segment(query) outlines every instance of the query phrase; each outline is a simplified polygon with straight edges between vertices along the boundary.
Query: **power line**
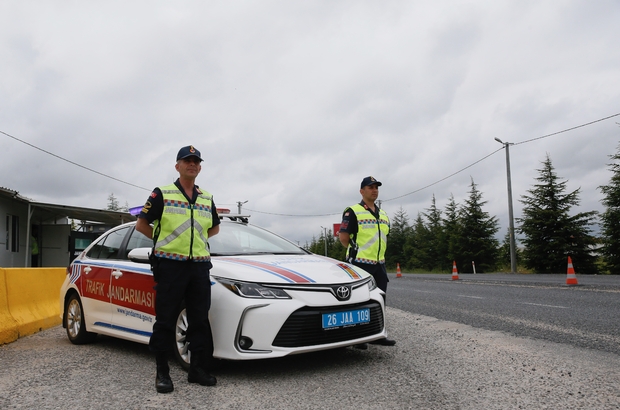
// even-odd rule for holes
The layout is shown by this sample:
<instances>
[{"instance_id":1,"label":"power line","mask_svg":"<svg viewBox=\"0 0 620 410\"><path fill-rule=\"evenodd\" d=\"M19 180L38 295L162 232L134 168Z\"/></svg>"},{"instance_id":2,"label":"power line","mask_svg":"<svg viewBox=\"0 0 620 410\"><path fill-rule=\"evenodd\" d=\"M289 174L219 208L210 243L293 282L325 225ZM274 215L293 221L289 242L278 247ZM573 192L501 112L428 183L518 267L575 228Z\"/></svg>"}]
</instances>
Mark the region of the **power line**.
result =
<instances>
[{"instance_id":1,"label":"power line","mask_svg":"<svg viewBox=\"0 0 620 410\"><path fill-rule=\"evenodd\" d=\"M504 148L502 147L489 154L473 163L437 181L411 192L394 198L383 200L383 202L386 202L404 197L420 191L437 184L475 165L489 157L493 155ZM518 145L527 143L546 138L580 128L590 125L619 116L620 116L620 113L619 113L583 124L560 131L516 143L511 143L511 145Z\"/></svg>"},{"instance_id":2,"label":"power line","mask_svg":"<svg viewBox=\"0 0 620 410\"><path fill-rule=\"evenodd\" d=\"M455 172L432 183L408 193L392 198L382 200L382 202L386 202L398 199L421 191L446 180L468 169L500 151L505 148L502 147L461 169ZM586 123L563 130L554 133L523 141L516 143L512 143L512 145L518 145L527 143L546 138L563 133L587 126L619 116L620 116L620 112L603 118ZM327 216L340 215L340 213L305 215L297 214L299 215L272 213L250 210L254 212L279 216L294 217L314 217Z\"/></svg>"},{"instance_id":3,"label":"power line","mask_svg":"<svg viewBox=\"0 0 620 410\"><path fill-rule=\"evenodd\" d=\"M125 181L124 181L76 163L31 144L2 131L0 131L3 134L13 139L31 147L74 165L110 179L144 190L149 191L151 190ZM457 171L432 183L410 192L393 198L382 200L382 202L386 202L402 198L409 195L416 193L435 185L448 179L470 168L488 158L503 149L502 147L476 161ZM531 139L515 143L510 143L513 145L518 145L527 143L546 138L591 125L600 122L616 117L620 116L620 112L609 116L586 123L563 130ZM316 217L340 215L340 213L316 214L289 214L265 212L245 208L249 211L262 214L287 217Z\"/></svg>"},{"instance_id":4,"label":"power line","mask_svg":"<svg viewBox=\"0 0 620 410\"><path fill-rule=\"evenodd\" d=\"M570 131L590 125L612 118L619 116L620 116L620 113L618 113L613 115L583 124L570 128L550 134L524 141L517 143L511 144L514 145L518 145L549 137Z\"/></svg>"},{"instance_id":5,"label":"power line","mask_svg":"<svg viewBox=\"0 0 620 410\"><path fill-rule=\"evenodd\" d=\"M45 150L32 144L22 140L5 132L0 130L0 134L1 133L17 141L50 155L64 161L97 174L116 181L125 184L141 189L148 191L152 190L127 182L119 179L95 170L82 165L62 157L51 152Z\"/></svg>"},{"instance_id":6,"label":"power line","mask_svg":"<svg viewBox=\"0 0 620 410\"><path fill-rule=\"evenodd\" d=\"M479 163L503 149L502 147L489 154L473 163L437 181L416 190L393 198L382 200L382 202L386 202L401 198L418 192L432 186L437 184L453 176L458 174L467 169Z\"/></svg>"}]
</instances>

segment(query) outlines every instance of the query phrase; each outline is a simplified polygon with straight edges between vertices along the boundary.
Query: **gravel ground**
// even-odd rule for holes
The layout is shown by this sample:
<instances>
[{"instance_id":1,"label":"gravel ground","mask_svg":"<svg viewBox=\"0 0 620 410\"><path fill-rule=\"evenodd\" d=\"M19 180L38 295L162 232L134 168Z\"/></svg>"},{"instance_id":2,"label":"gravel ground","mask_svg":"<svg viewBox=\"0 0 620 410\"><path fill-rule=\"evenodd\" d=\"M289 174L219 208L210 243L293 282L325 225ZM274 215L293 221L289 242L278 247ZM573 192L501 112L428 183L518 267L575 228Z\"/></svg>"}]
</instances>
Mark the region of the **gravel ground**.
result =
<instances>
[{"instance_id":1,"label":"gravel ground","mask_svg":"<svg viewBox=\"0 0 620 410\"><path fill-rule=\"evenodd\" d=\"M349 348L263 361L221 363L213 373L219 378L217 387L204 387L187 383L186 374L176 365L171 366L175 391L165 396L154 391L154 362L146 346L104 337L92 345L74 346L69 343L61 327L53 328L0 347L0 409L26 408L64 409L83 408L113 408L308 409L541 409L620 409L620 356L548 342L515 337L388 308L388 327L398 343L395 347L370 346L366 351Z\"/></svg>"}]
</instances>

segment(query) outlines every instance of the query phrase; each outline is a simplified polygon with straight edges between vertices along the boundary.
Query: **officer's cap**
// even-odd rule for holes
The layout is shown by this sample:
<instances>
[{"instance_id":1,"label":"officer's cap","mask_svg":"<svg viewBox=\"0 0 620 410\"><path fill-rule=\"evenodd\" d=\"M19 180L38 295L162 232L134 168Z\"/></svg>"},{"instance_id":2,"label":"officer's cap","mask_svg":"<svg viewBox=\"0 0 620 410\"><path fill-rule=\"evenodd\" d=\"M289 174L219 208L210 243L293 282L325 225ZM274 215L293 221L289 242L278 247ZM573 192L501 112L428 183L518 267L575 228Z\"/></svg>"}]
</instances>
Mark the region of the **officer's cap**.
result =
<instances>
[{"instance_id":1,"label":"officer's cap","mask_svg":"<svg viewBox=\"0 0 620 410\"><path fill-rule=\"evenodd\" d=\"M177 161L192 156L194 156L203 161L201 157L200 151L199 151L193 147L195 146L189 145L191 146L187 146L180 149L177 155Z\"/></svg>"},{"instance_id":2,"label":"officer's cap","mask_svg":"<svg viewBox=\"0 0 620 410\"><path fill-rule=\"evenodd\" d=\"M370 176L368 176L363 179L361 183L360 189L364 188L365 186L374 185L381 186L382 184L381 182L377 181L374 177Z\"/></svg>"}]
</instances>

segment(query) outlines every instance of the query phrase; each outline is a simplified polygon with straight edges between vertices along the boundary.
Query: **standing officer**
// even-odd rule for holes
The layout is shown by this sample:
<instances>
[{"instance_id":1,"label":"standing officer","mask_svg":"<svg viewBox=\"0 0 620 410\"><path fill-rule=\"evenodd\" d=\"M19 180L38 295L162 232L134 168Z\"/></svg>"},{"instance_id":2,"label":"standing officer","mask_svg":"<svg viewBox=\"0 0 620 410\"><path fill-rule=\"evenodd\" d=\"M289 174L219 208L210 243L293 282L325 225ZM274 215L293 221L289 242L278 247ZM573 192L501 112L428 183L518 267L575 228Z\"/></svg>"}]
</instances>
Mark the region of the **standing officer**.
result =
<instances>
[{"instance_id":1,"label":"standing officer","mask_svg":"<svg viewBox=\"0 0 620 410\"><path fill-rule=\"evenodd\" d=\"M216 385L216 378L209 374L209 362L213 353L213 343L208 314L211 298L210 270L212 266L207 240L218 233L220 222L212 195L195 185L195 180L201 170L202 157L199 151L192 146L186 146L179 150L175 167L180 176L173 184L155 188L140 212L136 225L138 231L153 239L152 266L154 279L157 283L155 307L156 319L148 347L156 354L157 371L156 376L156 390L160 393L172 392L174 388L169 373L168 352L174 344L178 306L185 300L188 321L187 338L191 354L188 382L209 386Z\"/></svg>"},{"instance_id":2,"label":"standing officer","mask_svg":"<svg viewBox=\"0 0 620 410\"><path fill-rule=\"evenodd\" d=\"M370 175L362 180L360 187L361 202L345 209L339 233L339 240L347 250L347 261L365 270L373 276L379 288L387 293L388 278L385 265L385 254L390 226L388 215L375 202L378 198L380 182ZM395 346L396 340L385 338L370 343L388 346ZM355 347L366 350L367 344L362 344Z\"/></svg>"}]
</instances>

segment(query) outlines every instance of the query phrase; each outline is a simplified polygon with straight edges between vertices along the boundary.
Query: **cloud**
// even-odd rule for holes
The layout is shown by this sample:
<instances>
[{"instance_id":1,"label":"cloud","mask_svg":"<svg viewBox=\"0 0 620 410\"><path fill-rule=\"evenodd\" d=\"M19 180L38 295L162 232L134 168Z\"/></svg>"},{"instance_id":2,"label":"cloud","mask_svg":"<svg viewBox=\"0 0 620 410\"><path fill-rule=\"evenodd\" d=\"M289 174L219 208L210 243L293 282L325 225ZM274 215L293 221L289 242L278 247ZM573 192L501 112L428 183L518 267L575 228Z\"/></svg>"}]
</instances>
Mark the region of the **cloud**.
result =
<instances>
[{"instance_id":1,"label":"cloud","mask_svg":"<svg viewBox=\"0 0 620 410\"><path fill-rule=\"evenodd\" d=\"M235 210L239 201L253 211L254 222L302 243L321 233L321 226L331 227L345 207L359 200L358 187L363 176L372 175L383 182L380 199L391 216L401 207L413 218L430 206L433 193L441 209L452 194L462 203L472 177L488 202L485 210L499 217L502 237L507 223L505 154L494 138L517 144L510 148L515 216L521 214L518 200L534 182L540 164L548 152L559 175L568 180L569 189L582 188L582 210L601 209L599 186L609 181L608 156L616 151L620 129L613 119L519 145L527 141L620 112L620 56L614 52L620 33L620 10L614 1L508 2L396 1L379 2L350 1L284 2L163 2L47 3L9 2L0 4L0 96L0 130L44 150L130 184L86 170L1 134L0 184L39 201L104 209L109 193L132 206L141 205L152 188L175 179L174 158L179 147L193 143L207 157L198 183L214 194L217 204Z\"/></svg>"}]
</instances>

